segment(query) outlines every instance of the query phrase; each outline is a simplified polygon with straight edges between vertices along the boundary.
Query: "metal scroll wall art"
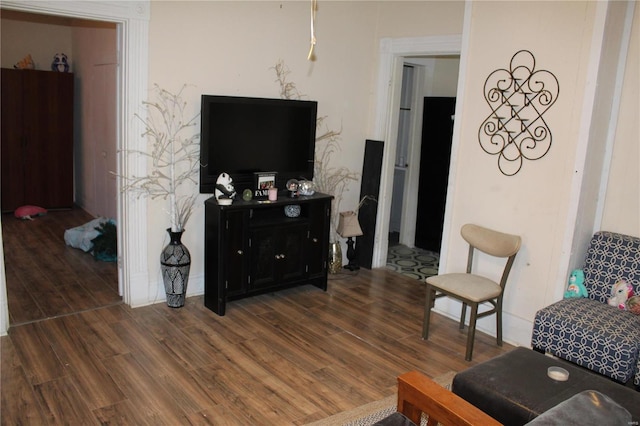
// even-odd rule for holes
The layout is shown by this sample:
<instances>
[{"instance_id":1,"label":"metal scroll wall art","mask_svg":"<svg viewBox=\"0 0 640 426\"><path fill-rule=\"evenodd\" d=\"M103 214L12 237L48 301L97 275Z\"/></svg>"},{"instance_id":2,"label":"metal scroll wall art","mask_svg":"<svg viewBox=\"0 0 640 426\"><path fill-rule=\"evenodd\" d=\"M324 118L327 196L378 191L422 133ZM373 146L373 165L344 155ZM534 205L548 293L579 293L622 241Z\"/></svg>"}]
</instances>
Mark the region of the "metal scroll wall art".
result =
<instances>
[{"instance_id":1,"label":"metal scroll wall art","mask_svg":"<svg viewBox=\"0 0 640 426\"><path fill-rule=\"evenodd\" d=\"M556 101L559 93L558 79L551 72L544 70L535 70L535 58L532 53L526 50L521 50L514 54L510 63L510 69L498 69L492 72L486 80L484 87L484 96L491 109L491 113L482 124L479 131L479 144L486 153L498 156L498 168L505 176L512 176L518 173L522 167L524 160L537 160L546 155L552 144L552 134L543 116Z\"/></svg>"}]
</instances>

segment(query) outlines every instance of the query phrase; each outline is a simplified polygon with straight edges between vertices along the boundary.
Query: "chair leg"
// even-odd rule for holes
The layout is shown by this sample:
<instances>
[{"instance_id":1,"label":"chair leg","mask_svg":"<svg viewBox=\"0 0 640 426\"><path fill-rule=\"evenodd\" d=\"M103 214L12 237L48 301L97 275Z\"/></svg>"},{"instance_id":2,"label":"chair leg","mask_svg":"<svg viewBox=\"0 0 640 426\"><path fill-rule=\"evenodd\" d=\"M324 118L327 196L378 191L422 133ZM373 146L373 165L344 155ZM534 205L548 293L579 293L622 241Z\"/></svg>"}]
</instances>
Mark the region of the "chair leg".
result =
<instances>
[{"instance_id":1,"label":"chair leg","mask_svg":"<svg viewBox=\"0 0 640 426\"><path fill-rule=\"evenodd\" d=\"M461 318L460 316L459 329L461 330L464 328L466 313L467 304L463 302L462 305Z\"/></svg>"},{"instance_id":2,"label":"chair leg","mask_svg":"<svg viewBox=\"0 0 640 426\"><path fill-rule=\"evenodd\" d=\"M431 308L433 304L435 292L434 292L429 284L427 284L426 289L426 298L424 312L423 324L422 337L424 340L428 340L429 329Z\"/></svg>"},{"instance_id":3,"label":"chair leg","mask_svg":"<svg viewBox=\"0 0 640 426\"><path fill-rule=\"evenodd\" d=\"M478 308L478 304L473 302L470 306L471 309L467 340L467 345L465 359L467 361L472 361L472 355L474 343L477 316Z\"/></svg>"},{"instance_id":4,"label":"chair leg","mask_svg":"<svg viewBox=\"0 0 640 426\"><path fill-rule=\"evenodd\" d=\"M503 341L502 340L502 301L503 300L499 299L496 304L496 332L497 330L496 336L497 344L498 346L502 346Z\"/></svg>"}]
</instances>

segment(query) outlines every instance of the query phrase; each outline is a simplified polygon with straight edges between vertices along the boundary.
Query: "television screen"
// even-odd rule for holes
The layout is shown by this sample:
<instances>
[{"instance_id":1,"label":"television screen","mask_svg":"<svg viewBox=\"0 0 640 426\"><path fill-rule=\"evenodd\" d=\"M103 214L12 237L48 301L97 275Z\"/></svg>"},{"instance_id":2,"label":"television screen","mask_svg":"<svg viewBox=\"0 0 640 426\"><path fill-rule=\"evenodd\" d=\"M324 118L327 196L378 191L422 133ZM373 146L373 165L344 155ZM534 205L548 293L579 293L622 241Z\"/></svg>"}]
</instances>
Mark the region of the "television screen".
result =
<instances>
[{"instance_id":1,"label":"television screen","mask_svg":"<svg viewBox=\"0 0 640 426\"><path fill-rule=\"evenodd\" d=\"M313 176L317 110L317 102L313 101L202 95L201 124L201 158L200 193L214 193L216 178L224 171L231 176L237 193L247 188L255 189L254 174L258 172L277 172L276 186L283 191L287 180L304 178L311 180Z\"/></svg>"}]
</instances>

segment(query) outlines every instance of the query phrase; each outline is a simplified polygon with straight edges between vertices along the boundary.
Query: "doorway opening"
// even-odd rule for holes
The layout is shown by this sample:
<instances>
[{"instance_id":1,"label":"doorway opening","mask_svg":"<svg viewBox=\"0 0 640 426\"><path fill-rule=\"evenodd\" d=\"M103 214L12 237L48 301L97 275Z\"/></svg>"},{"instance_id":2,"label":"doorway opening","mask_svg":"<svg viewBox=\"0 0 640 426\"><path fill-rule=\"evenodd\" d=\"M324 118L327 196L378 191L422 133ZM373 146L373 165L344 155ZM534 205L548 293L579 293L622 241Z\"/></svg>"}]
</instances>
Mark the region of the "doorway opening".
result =
<instances>
[{"instance_id":1,"label":"doorway opening","mask_svg":"<svg viewBox=\"0 0 640 426\"><path fill-rule=\"evenodd\" d=\"M402 67L399 102L392 109L392 115L397 114L397 132L394 157L384 159L385 164L389 161L393 161L393 177L386 263L387 268L421 280L438 272L439 256L442 237L452 139L454 110L458 83L459 55L402 56Z\"/></svg>"},{"instance_id":2,"label":"doorway opening","mask_svg":"<svg viewBox=\"0 0 640 426\"><path fill-rule=\"evenodd\" d=\"M436 57L441 56L460 56L462 48L462 35L453 35L449 36L435 36L412 38L382 39L380 45L378 83L374 137L384 142L378 204L375 226L375 233L372 258L372 268L385 267L387 258L389 225L391 210L391 198L393 191L394 160L396 153L401 87L403 66L407 59ZM442 250L446 252L446 246L449 218L445 215ZM463 79L459 77L458 86L458 92L463 90L464 83ZM451 152L455 152L457 140L455 136ZM454 176L450 173L450 178L449 188L453 185ZM443 259L439 260L439 270L443 269ZM454 126L454 135L457 133L458 122ZM461 60L459 70L465 69ZM465 74L456 71L456 76Z\"/></svg>"},{"instance_id":3,"label":"doorway opening","mask_svg":"<svg viewBox=\"0 0 640 426\"><path fill-rule=\"evenodd\" d=\"M27 140L43 131L46 142L58 155L52 168L70 179L49 179L48 194L64 194L64 201L49 195L45 196L33 185L22 185L21 179L3 179L3 237L6 260L6 283L10 326L120 303L118 269L113 257L91 256L92 239L100 234L94 228L98 221L117 223L117 185L112 172L117 170L117 29L115 23L63 17L52 15L9 10L2 10L3 43L17 51L32 51L37 73L10 97L3 97L3 105L17 102L25 112L57 118L48 122L40 119L30 125L32 132L28 133ZM60 53L69 53L69 74L51 72L48 40L60 46ZM13 210L23 204L39 205L49 209L48 214L22 223L13 216ZM36 163L39 157L33 148L19 152L13 161ZM39 98L47 99L62 93L67 102L43 103ZM21 192L19 198L4 201L5 189ZM64 92L55 76L65 77L68 84ZM108 249L113 254L115 238L109 238ZM44 46L41 50L29 50L32 43ZM51 160L49 155L49 162L45 159L40 169L46 170ZM38 88L39 97L32 96L34 87ZM27 33L34 35L26 41L22 35ZM67 132L56 132L63 125ZM3 67L11 68L11 63L3 63ZM15 128L21 129L19 118ZM9 144L12 139L2 140Z\"/></svg>"},{"instance_id":4,"label":"doorway opening","mask_svg":"<svg viewBox=\"0 0 640 426\"><path fill-rule=\"evenodd\" d=\"M142 124L128 119L131 113L137 110L146 96L148 68L148 31L150 12L150 5L148 1L143 1L128 3L115 3L107 1L90 2L43 2L36 4L25 2L2 2L2 10L13 10L111 22L116 24L120 65L118 69L117 130L118 149L121 153L133 149L143 149L143 141L137 136L143 132ZM138 306L149 303L155 293L154 289L148 288L147 244L145 232L146 202L125 197L118 193L118 279L119 291L125 303L131 306ZM141 161L126 161L120 153L118 159L118 174L139 175L146 173L146 164ZM7 297L5 281L3 277L0 281L0 334L5 334L8 328ZM4 268L4 257L0 266Z\"/></svg>"}]
</instances>

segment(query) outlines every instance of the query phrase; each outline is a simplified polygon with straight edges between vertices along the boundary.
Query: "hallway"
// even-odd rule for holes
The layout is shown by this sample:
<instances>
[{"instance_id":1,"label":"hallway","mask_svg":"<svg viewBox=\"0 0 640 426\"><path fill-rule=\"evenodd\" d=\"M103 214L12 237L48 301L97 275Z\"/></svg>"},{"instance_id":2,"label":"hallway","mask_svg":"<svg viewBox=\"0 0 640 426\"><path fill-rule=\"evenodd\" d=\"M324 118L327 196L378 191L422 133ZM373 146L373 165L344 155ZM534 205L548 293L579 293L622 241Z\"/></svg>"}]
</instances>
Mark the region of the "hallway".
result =
<instances>
[{"instance_id":1,"label":"hallway","mask_svg":"<svg viewBox=\"0 0 640 426\"><path fill-rule=\"evenodd\" d=\"M70 210L49 212L32 220L19 220L12 214L2 214L2 228L4 247L8 306L11 326L121 303L121 298L118 294L118 277L117 264L98 261L90 254L65 245L63 231L85 224L94 218L80 208Z\"/></svg>"}]
</instances>

